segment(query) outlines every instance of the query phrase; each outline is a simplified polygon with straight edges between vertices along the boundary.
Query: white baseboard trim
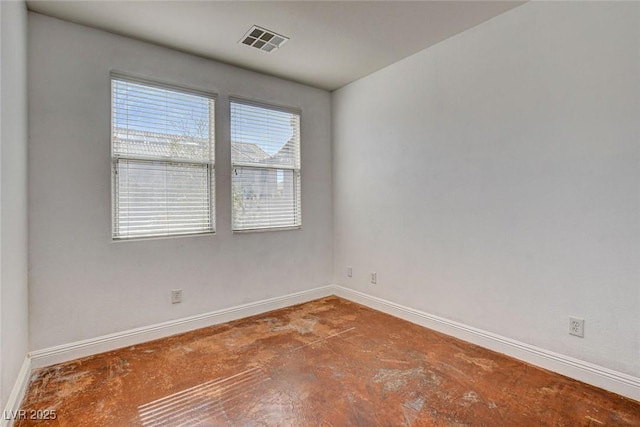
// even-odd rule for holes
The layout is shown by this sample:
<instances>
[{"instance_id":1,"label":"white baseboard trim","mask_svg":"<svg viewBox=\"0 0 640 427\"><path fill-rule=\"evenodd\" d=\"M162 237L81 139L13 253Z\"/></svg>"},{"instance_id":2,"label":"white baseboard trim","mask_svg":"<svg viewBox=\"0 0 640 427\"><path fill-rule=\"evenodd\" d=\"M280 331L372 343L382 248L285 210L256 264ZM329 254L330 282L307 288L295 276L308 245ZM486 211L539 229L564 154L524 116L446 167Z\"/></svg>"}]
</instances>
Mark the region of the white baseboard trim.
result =
<instances>
[{"instance_id":1,"label":"white baseboard trim","mask_svg":"<svg viewBox=\"0 0 640 427\"><path fill-rule=\"evenodd\" d=\"M134 345L205 327L223 323L255 315L328 296L333 294L333 286L327 286L305 291L298 292L279 297L272 298L198 315L115 333L99 337L29 352L28 357L31 361L31 368L36 369L100 353Z\"/></svg>"},{"instance_id":2,"label":"white baseboard trim","mask_svg":"<svg viewBox=\"0 0 640 427\"><path fill-rule=\"evenodd\" d=\"M323 287L250 303L212 312L171 321L35 351L28 354L7 404L7 411L18 409L29 381L31 369L36 369L177 334L250 316L332 295L346 299L428 328L435 330L552 371L630 398L640 401L640 378L606 368L524 343L395 303L335 284ZM8 421L2 420L0 427L9 426Z\"/></svg>"},{"instance_id":3,"label":"white baseboard trim","mask_svg":"<svg viewBox=\"0 0 640 427\"><path fill-rule=\"evenodd\" d=\"M640 378L606 368L511 339L430 314L334 284L333 293L337 296L431 329L461 339L549 370L633 399L640 401Z\"/></svg>"},{"instance_id":4,"label":"white baseboard trim","mask_svg":"<svg viewBox=\"0 0 640 427\"><path fill-rule=\"evenodd\" d=\"M27 354L19 372L13 388L9 396L4 410L0 419L0 427L9 427L13 425L17 414L27 389L30 378L31 370L31 359Z\"/></svg>"}]
</instances>

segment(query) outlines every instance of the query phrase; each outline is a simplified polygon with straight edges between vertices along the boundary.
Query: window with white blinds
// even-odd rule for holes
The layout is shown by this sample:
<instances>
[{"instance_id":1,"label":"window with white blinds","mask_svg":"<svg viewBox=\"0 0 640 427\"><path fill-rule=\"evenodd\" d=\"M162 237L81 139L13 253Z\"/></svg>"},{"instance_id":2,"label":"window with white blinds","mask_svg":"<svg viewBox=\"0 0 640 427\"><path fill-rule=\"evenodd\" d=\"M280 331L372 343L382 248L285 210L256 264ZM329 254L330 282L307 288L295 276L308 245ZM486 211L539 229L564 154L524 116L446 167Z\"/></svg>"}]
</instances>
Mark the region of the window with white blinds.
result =
<instances>
[{"instance_id":1,"label":"window with white blinds","mask_svg":"<svg viewBox=\"0 0 640 427\"><path fill-rule=\"evenodd\" d=\"M112 76L112 171L113 176L112 231L113 239L125 239L213 232L215 224L214 177L214 117L215 101L212 96L176 88Z\"/></svg>"},{"instance_id":2,"label":"window with white blinds","mask_svg":"<svg viewBox=\"0 0 640 427\"><path fill-rule=\"evenodd\" d=\"M300 140L300 114L272 107L264 106L242 101L234 100L230 102L231 116L232 202L232 222L234 231L245 231L281 228L297 228L301 226Z\"/></svg>"}]
</instances>

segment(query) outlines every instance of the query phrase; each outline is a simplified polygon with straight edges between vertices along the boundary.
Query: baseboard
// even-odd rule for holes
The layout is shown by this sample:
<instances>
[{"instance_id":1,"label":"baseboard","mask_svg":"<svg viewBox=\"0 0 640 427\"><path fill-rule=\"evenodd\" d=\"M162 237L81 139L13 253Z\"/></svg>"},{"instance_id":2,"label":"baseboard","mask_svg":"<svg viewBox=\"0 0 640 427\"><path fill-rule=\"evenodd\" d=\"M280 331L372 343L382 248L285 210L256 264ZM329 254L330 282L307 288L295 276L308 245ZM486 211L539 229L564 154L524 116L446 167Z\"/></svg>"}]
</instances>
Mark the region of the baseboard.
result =
<instances>
[{"instance_id":1,"label":"baseboard","mask_svg":"<svg viewBox=\"0 0 640 427\"><path fill-rule=\"evenodd\" d=\"M636 400L640 401L640 378L606 368L501 336L350 289L335 285L322 287L203 314L72 343L35 351L29 353L7 405L7 410L18 409L28 382L30 370L35 369L153 340L262 313L328 296L335 295L411 322L513 357L540 367ZM0 424L1 427L11 424Z\"/></svg>"},{"instance_id":2,"label":"baseboard","mask_svg":"<svg viewBox=\"0 0 640 427\"><path fill-rule=\"evenodd\" d=\"M513 357L540 367L633 399L640 401L640 378L623 373L563 355L511 339L449 320L379 298L365 294L361 292L335 285L332 290L335 295L411 322Z\"/></svg>"},{"instance_id":3,"label":"baseboard","mask_svg":"<svg viewBox=\"0 0 640 427\"><path fill-rule=\"evenodd\" d=\"M12 426L14 421L17 417L18 412L26 391L30 379L31 367L31 359L27 354L19 372L13 388L8 398L4 411L0 420L0 427L8 427Z\"/></svg>"},{"instance_id":4,"label":"baseboard","mask_svg":"<svg viewBox=\"0 0 640 427\"><path fill-rule=\"evenodd\" d=\"M71 343L43 349L30 352L28 356L31 360L31 368L36 369L100 353L134 345L161 338L250 316L325 297L333 294L333 286L326 286L306 291L298 292L279 297L259 301L216 311L129 330Z\"/></svg>"}]
</instances>

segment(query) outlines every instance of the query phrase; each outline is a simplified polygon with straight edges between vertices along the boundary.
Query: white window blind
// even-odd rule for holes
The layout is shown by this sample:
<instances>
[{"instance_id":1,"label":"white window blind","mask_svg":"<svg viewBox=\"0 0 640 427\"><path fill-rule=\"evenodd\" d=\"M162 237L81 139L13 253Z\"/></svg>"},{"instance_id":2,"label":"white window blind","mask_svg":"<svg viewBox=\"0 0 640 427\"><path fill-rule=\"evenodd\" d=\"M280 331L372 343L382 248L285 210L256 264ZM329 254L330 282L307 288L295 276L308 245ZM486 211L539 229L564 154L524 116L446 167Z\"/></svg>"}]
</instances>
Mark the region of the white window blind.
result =
<instances>
[{"instance_id":1,"label":"white window blind","mask_svg":"<svg viewBox=\"0 0 640 427\"><path fill-rule=\"evenodd\" d=\"M232 178L233 205L232 212L233 231L243 231L279 228L295 228L301 226L300 140L300 115L297 113L239 101L231 101L231 146L233 171Z\"/></svg>"},{"instance_id":2,"label":"white window blind","mask_svg":"<svg viewBox=\"0 0 640 427\"><path fill-rule=\"evenodd\" d=\"M113 239L123 239L213 232L215 223L214 184L214 97L158 85L112 77L112 99L113 227Z\"/></svg>"}]
</instances>

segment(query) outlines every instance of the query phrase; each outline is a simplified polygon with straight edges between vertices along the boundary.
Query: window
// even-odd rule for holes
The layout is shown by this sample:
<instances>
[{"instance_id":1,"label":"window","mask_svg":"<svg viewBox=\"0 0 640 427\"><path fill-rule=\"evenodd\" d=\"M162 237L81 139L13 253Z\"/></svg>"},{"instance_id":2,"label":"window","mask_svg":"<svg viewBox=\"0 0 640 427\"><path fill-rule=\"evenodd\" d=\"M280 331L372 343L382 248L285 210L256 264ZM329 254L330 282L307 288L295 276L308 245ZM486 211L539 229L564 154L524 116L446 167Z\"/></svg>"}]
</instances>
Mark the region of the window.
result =
<instances>
[{"instance_id":1,"label":"window","mask_svg":"<svg viewBox=\"0 0 640 427\"><path fill-rule=\"evenodd\" d=\"M214 100L212 96L161 85L112 76L111 84L112 96L112 234L114 239L125 239L213 232L215 223L214 180Z\"/></svg>"},{"instance_id":2,"label":"window","mask_svg":"<svg viewBox=\"0 0 640 427\"><path fill-rule=\"evenodd\" d=\"M232 215L233 231L243 231L285 228L299 228L301 224L300 141L300 113L234 100L231 104L232 193L233 197Z\"/></svg>"}]
</instances>

